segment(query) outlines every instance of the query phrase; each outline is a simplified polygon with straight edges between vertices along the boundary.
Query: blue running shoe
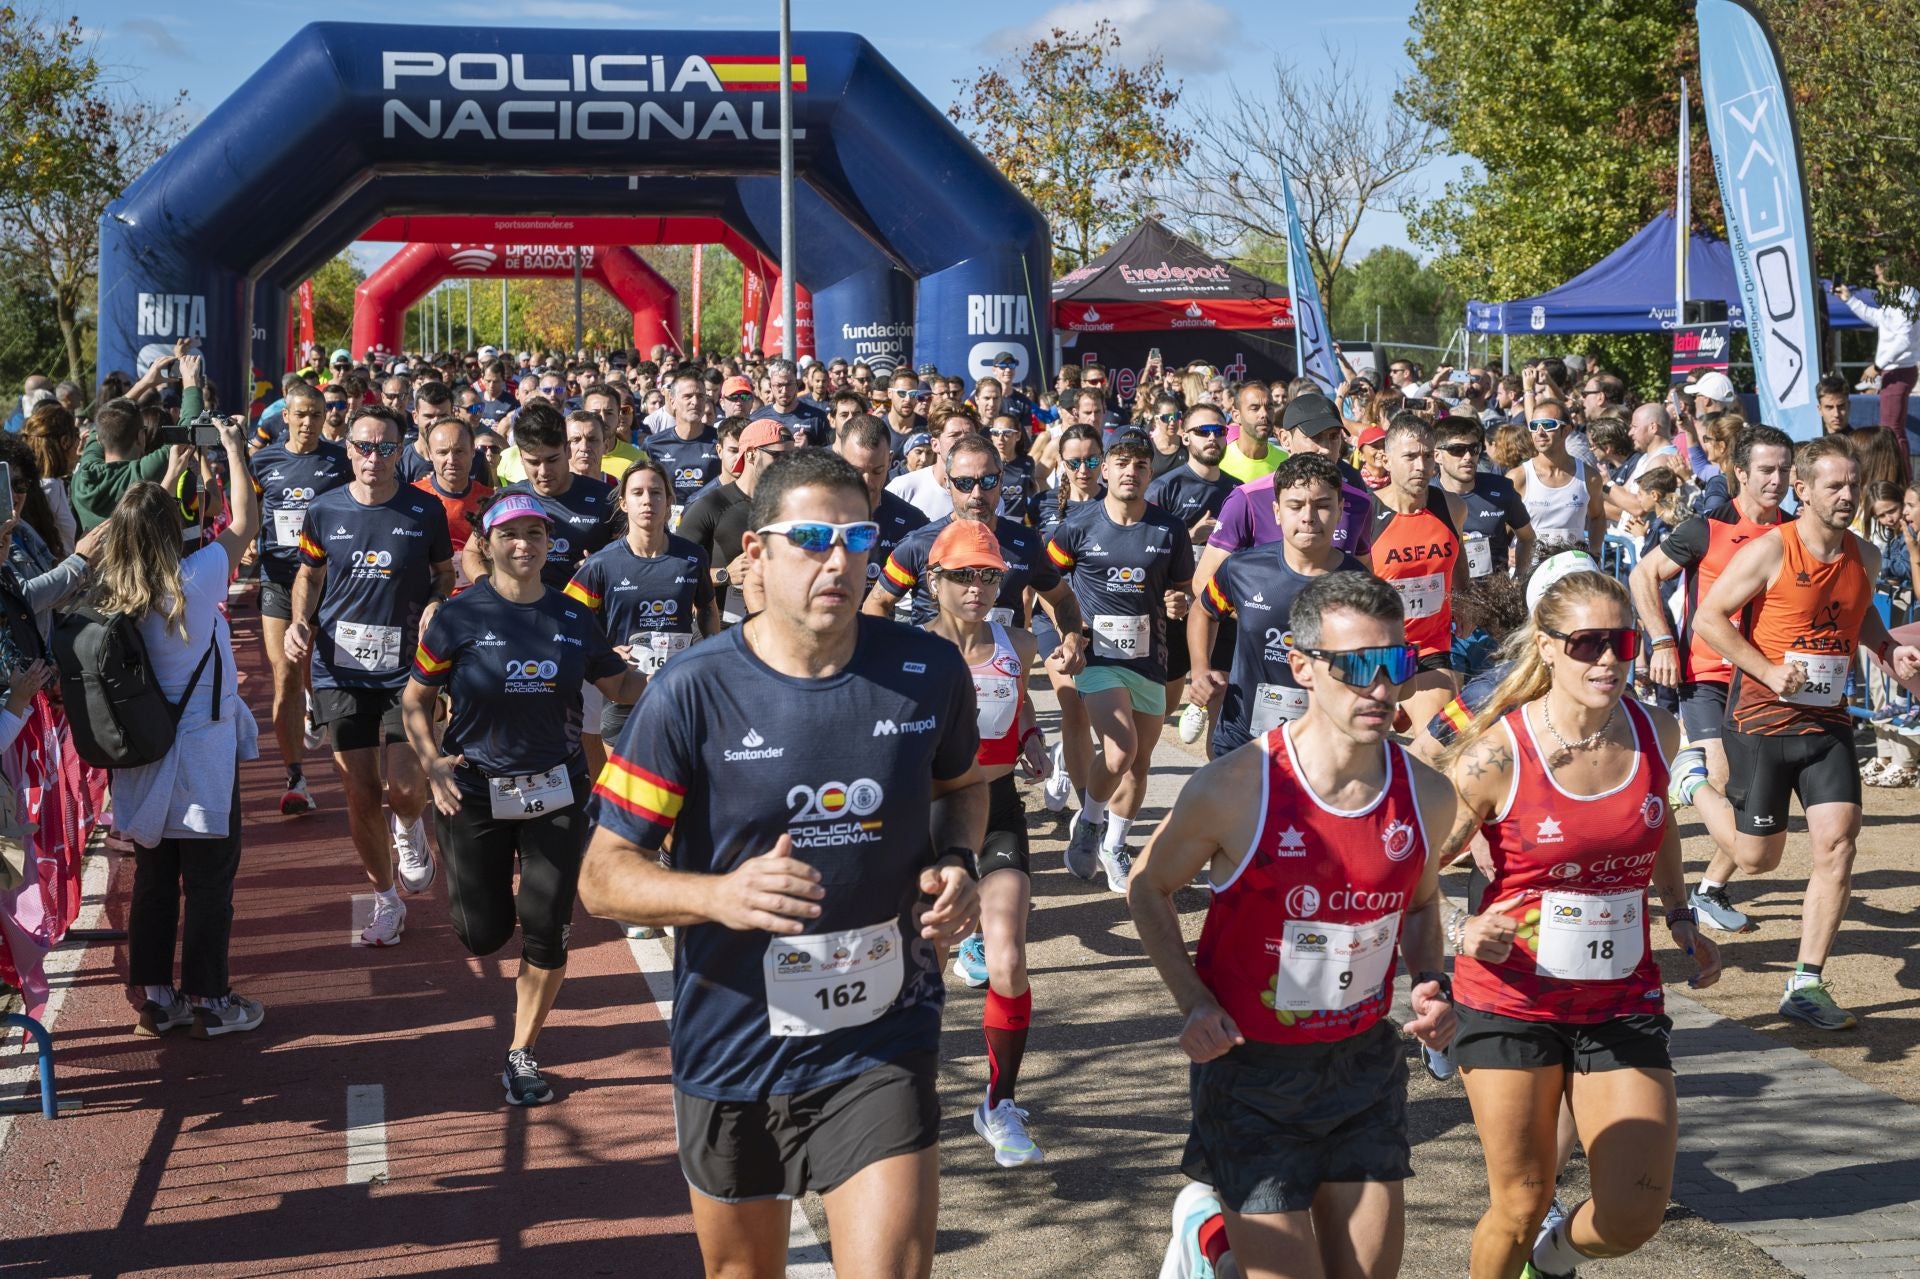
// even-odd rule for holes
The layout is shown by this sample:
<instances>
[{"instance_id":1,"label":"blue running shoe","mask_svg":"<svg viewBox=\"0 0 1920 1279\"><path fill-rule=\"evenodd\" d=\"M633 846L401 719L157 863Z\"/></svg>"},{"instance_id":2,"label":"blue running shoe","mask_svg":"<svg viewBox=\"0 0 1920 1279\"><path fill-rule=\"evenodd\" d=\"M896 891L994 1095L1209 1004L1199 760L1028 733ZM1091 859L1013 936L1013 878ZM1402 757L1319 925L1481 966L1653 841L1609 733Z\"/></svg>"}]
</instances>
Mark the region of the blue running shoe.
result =
<instances>
[{"instance_id":1,"label":"blue running shoe","mask_svg":"<svg viewBox=\"0 0 1920 1279\"><path fill-rule=\"evenodd\" d=\"M1077 819L1073 823L1072 835L1065 851L1065 861L1068 869L1083 880L1092 880L1100 864L1101 825Z\"/></svg>"},{"instance_id":2,"label":"blue running shoe","mask_svg":"<svg viewBox=\"0 0 1920 1279\"><path fill-rule=\"evenodd\" d=\"M965 938L956 951L952 967L955 976L970 988L980 988L988 983L988 975L983 936L977 931Z\"/></svg>"}]
</instances>

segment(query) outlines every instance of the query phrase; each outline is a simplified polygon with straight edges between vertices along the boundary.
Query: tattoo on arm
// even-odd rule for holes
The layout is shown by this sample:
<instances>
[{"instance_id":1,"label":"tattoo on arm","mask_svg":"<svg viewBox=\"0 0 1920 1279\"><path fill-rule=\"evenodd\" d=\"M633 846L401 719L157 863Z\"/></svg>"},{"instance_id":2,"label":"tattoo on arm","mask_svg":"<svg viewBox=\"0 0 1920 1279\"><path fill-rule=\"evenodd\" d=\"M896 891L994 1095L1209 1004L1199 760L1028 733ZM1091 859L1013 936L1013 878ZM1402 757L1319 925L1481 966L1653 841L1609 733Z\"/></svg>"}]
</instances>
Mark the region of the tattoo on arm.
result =
<instances>
[{"instance_id":1,"label":"tattoo on arm","mask_svg":"<svg viewBox=\"0 0 1920 1279\"><path fill-rule=\"evenodd\" d=\"M1638 1188L1652 1192L1665 1193L1667 1187L1651 1181L1650 1175L1643 1174L1635 1183Z\"/></svg>"},{"instance_id":2,"label":"tattoo on arm","mask_svg":"<svg viewBox=\"0 0 1920 1279\"><path fill-rule=\"evenodd\" d=\"M1443 841L1440 854L1443 862L1455 856L1472 838L1480 825L1478 816L1471 811L1463 809L1462 816Z\"/></svg>"}]
</instances>

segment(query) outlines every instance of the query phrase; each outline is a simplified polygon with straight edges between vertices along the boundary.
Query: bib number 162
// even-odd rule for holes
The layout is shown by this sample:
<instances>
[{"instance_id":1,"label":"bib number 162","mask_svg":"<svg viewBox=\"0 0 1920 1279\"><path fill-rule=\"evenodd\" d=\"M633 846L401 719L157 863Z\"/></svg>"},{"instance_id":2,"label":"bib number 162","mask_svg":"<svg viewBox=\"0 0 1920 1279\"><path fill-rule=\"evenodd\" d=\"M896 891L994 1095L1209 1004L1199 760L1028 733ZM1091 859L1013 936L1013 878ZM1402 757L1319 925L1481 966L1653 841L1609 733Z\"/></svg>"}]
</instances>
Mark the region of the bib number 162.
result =
<instances>
[{"instance_id":1,"label":"bib number 162","mask_svg":"<svg viewBox=\"0 0 1920 1279\"><path fill-rule=\"evenodd\" d=\"M823 1011L867 1003L866 982L856 980L847 983L818 988L812 993Z\"/></svg>"}]
</instances>

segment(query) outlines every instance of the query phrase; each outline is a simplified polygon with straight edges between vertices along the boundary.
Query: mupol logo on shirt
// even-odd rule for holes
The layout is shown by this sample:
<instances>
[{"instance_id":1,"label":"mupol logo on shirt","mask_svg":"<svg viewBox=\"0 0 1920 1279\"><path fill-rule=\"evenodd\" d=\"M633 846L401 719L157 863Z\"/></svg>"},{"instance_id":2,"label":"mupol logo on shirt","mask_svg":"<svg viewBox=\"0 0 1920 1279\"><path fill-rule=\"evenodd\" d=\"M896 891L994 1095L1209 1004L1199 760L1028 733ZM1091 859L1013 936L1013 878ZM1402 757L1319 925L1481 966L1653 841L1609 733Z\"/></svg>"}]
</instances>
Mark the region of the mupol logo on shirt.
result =
<instances>
[{"instance_id":1,"label":"mupol logo on shirt","mask_svg":"<svg viewBox=\"0 0 1920 1279\"><path fill-rule=\"evenodd\" d=\"M755 730L750 727L747 733L742 739L742 749L728 749L723 751L723 759L728 762L738 762L779 758L785 754L785 748L781 746L769 747L765 745L765 739Z\"/></svg>"},{"instance_id":2,"label":"mupol logo on shirt","mask_svg":"<svg viewBox=\"0 0 1920 1279\"><path fill-rule=\"evenodd\" d=\"M936 717L929 716L923 719L898 723L890 719L882 719L875 722L872 733L873 737L900 735L910 735L933 731L937 725Z\"/></svg>"}]
</instances>

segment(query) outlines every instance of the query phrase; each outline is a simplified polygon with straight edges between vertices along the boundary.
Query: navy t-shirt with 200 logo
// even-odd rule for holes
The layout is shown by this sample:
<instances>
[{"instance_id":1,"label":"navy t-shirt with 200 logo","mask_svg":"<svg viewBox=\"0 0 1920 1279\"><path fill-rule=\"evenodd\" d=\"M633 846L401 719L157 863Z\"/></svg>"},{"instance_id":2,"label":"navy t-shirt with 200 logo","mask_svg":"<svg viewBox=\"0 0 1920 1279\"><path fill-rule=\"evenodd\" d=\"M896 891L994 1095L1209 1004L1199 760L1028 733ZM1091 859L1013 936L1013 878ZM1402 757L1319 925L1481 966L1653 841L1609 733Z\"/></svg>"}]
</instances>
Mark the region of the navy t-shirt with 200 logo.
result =
<instances>
[{"instance_id":1,"label":"navy t-shirt with 200 logo","mask_svg":"<svg viewBox=\"0 0 1920 1279\"><path fill-rule=\"evenodd\" d=\"M384 504L362 505L347 484L316 496L306 508L299 544L302 566L326 569L312 652L312 686L318 688L399 689L406 681L423 610L431 598L435 565L451 565L452 547L444 509L437 497L403 484Z\"/></svg>"}]
</instances>

